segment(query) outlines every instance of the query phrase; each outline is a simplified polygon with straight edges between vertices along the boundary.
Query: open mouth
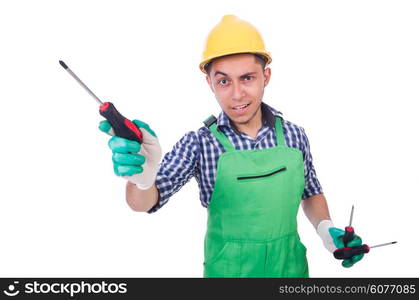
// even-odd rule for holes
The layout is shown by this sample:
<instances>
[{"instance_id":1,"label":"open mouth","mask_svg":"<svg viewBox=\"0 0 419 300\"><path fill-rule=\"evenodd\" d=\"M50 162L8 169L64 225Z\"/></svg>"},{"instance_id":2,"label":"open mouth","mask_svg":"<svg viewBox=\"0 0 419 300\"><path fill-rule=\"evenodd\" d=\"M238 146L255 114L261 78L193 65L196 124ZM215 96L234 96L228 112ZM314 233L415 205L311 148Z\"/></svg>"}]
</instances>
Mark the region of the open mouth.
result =
<instances>
[{"instance_id":1,"label":"open mouth","mask_svg":"<svg viewBox=\"0 0 419 300\"><path fill-rule=\"evenodd\" d=\"M249 102L248 104L240 105L241 106L236 106L231 109L235 110L242 110L249 106L250 104Z\"/></svg>"}]
</instances>

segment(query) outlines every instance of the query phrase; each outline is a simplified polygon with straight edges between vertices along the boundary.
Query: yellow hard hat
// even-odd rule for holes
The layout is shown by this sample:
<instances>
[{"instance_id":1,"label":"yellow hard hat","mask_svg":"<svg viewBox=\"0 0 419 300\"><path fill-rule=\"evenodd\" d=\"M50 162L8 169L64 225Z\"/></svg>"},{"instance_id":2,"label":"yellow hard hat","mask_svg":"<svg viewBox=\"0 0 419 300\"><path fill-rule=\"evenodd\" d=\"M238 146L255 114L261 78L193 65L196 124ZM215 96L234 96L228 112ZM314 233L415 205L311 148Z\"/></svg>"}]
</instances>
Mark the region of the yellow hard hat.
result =
<instances>
[{"instance_id":1,"label":"yellow hard hat","mask_svg":"<svg viewBox=\"0 0 419 300\"><path fill-rule=\"evenodd\" d=\"M202 60L199 66L202 72L206 73L205 68L206 64L210 62L212 59L223 56L232 54L245 53L254 53L263 56L268 64L271 63L272 59L269 53L265 50L265 46L262 37L255 27L246 21L240 19L233 15L224 15L221 22L216 25L209 34L207 38L205 48L202 56Z\"/></svg>"}]
</instances>

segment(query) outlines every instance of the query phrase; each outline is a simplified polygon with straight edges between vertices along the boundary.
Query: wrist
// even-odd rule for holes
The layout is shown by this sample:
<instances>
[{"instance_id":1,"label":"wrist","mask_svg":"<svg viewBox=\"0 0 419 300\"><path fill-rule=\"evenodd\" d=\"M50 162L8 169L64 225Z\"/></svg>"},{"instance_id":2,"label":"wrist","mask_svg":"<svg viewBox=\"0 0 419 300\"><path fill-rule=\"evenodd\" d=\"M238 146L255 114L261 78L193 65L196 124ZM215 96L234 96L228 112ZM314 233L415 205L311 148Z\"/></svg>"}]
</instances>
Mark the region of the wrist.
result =
<instances>
[{"instance_id":1,"label":"wrist","mask_svg":"<svg viewBox=\"0 0 419 300\"><path fill-rule=\"evenodd\" d=\"M316 230L318 234L322 240L325 247L329 252L333 253L337 248L334 243L332 236L330 235L329 228L331 228L335 226L331 220L322 220L318 225Z\"/></svg>"},{"instance_id":2,"label":"wrist","mask_svg":"<svg viewBox=\"0 0 419 300\"><path fill-rule=\"evenodd\" d=\"M330 235L328 230L330 227L334 227L334 225L332 221L330 220L324 219L326 220L321 220L318 224L316 230L318 234L319 235L321 236L326 235Z\"/></svg>"},{"instance_id":3,"label":"wrist","mask_svg":"<svg viewBox=\"0 0 419 300\"><path fill-rule=\"evenodd\" d=\"M155 170L150 170L146 173L142 173L143 176L135 176L133 177L137 180L134 180L134 183L138 189L145 190L147 190L151 188L155 183L157 175L157 169L153 169Z\"/></svg>"},{"instance_id":4,"label":"wrist","mask_svg":"<svg viewBox=\"0 0 419 300\"><path fill-rule=\"evenodd\" d=\"M155 183L151 184L148 184L136 183L135 185L138 189L143 190L147 190Z\"/></svg>"}]
</instances>

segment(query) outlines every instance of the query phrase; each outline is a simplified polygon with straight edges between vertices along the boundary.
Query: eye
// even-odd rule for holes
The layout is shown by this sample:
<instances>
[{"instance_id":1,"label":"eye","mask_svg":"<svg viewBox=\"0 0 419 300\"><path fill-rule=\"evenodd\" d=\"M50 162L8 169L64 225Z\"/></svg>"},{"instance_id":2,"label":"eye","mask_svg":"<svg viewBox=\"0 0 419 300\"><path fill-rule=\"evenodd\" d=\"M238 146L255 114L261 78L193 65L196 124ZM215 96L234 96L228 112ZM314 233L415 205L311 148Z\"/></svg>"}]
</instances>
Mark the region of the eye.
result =
<instances>
[{"instance_id":1,"label":"eye","mask_svg":"<svg viewBox=\"0 0 419 300\"><path fill-rule=\"evenodd\" d=\"M218 81L218 84L224 86L228 84L228 80L226 79L222 79Z\"/></svg>"},{"instance_id":2,"label":"eye","mask_svg":"<svg viewBox=\"0 0 419 300\"><path fill-rule=\"evenodd\" d=\"M254 77L255 76L247 75L242 78L246 81L249 81L253 79Z\"/></svg>"}]
</instances>

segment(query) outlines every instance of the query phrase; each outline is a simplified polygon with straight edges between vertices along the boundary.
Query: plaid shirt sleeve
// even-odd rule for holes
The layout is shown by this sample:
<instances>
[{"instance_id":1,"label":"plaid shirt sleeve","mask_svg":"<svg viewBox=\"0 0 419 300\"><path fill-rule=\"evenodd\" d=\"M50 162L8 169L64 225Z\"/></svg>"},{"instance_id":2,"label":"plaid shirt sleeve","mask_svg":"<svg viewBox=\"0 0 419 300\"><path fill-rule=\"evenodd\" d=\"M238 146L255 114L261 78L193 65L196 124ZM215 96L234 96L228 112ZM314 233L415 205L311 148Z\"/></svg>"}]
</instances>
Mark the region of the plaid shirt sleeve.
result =
<instances>
[{"instance_id":1,"label":"plaid shirt sleeve","mask_svg":"<svg viewBox=\"0 0 419 300\"><path fill-rule=\"evenodd\" d=\"M198 169L197 164L200 151L198 138L195 132L192 131L185 134L175 145L170 152L166 153L160 165L157 175L155 183L156 186L160 195L158 203L147 212L149 213L154 213L155 212L168 202L169 198L174 194L194 176Z\"/></svg>"},{"instance_id":2,"label":"plaid shirt sleeve","mask_svg":"<svg viewBox=\"0 0 419 300\"><path fill-rule=\"evenodd\" d=\"M316 174L313 164L313 159L311 154L310 149L309 141L303 128L300 126L301 132L301 136L302 150L305 168L304 172L305 176L305 186L303 195L301 199L305 199L314 195L323 193L322 188Z\"/></svg>"}]
</instances>

